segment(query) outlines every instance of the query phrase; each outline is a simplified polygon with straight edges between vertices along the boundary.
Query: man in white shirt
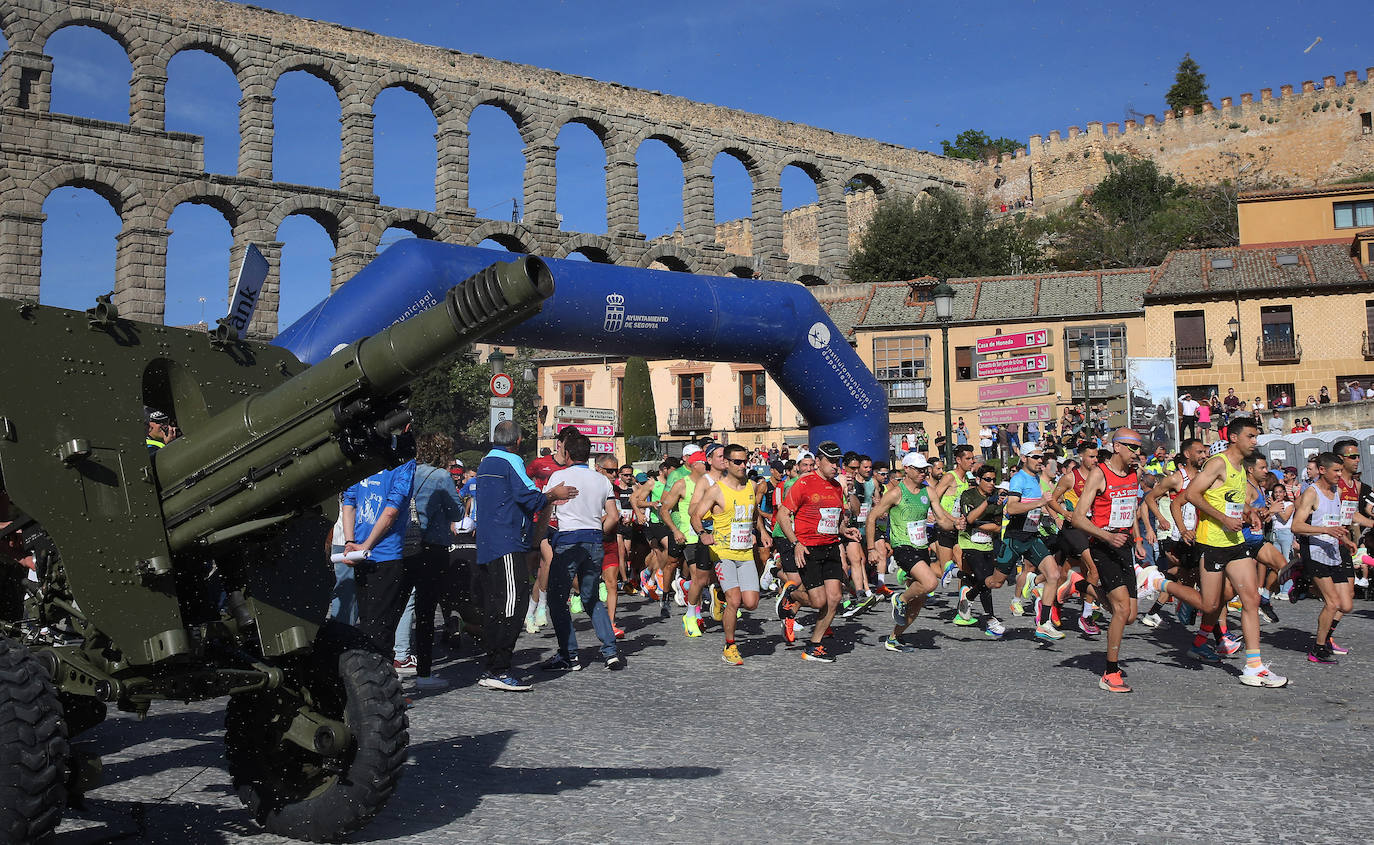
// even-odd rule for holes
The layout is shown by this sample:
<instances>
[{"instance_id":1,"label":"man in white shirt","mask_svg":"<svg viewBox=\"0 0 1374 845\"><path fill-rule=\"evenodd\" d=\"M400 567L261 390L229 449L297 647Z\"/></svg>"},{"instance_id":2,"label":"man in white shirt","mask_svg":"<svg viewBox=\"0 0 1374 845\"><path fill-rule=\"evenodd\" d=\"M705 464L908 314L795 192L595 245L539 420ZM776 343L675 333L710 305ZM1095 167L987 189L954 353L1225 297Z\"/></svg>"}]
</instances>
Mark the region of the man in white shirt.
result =
<instances>
[{"instance_id":1,"label":"man in white shirt","mask_svg":"<svg viewBox=\"0 0 1374 845\"><path fill-rule=\"evenodd\" d=\"M1277 409L1274 409L1268 423L1268 430L1270 434L1276 435L1280 435L1284 433L1284 424Z\"/></svg>"},{"instance_id":2,"label":"man in white shirt","mask_svg":"<svg viewBox=\"0 0 1374 845\"><path fill-rule=\"evenodd\" d=\"M1179 403L1180 423L1180 440L1197 439L1196 428L1199 404L1190 394L1186 393L1180 397Z\"/></svg>"},{"instance_id":3,"label":"man in white shirt","mask_svg":"<svg viewBox=\"0 0 1374 845\"><path fill-rule=\"evenodd\" d=\"M601 645L601 654L608 669L619 670L625 667L624 658L619 655L616 638L606 605L599 598L605 536L616 531L620 519L613 488L608 478L587 465L590 454L590 440L580 432L565 439L564 449L572 465L554 472L546 483L548 487L566 484L579 490L579 497L545 508L543 520L556 516L558 528L553 540L553 557L549 573L548 596L549 613L558 641L558 654L541 665L542 669L553 671L577 671L581 667L568 599L573 580L577 580L582 606L590 618Z\"/></svg>"}]
</instances>

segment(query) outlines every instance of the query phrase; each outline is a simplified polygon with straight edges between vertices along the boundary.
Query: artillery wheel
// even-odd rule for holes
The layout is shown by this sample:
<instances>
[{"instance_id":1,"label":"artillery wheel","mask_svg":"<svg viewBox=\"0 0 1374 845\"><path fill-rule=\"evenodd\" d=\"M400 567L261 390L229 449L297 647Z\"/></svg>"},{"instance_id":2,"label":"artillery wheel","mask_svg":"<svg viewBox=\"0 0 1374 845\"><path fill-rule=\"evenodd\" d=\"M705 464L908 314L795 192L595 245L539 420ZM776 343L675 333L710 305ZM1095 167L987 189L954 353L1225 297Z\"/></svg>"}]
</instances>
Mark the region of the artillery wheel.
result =
<instances>
[{"instance_id":1,"label":"artillery wheel","mask_svg":"<svg viewBox=\"0 0 1374 845\"><path fill-rule=\"evenodd\" d=\"M57 692L45 669L23 646L13 640L0 637L0 841L22 843L42 840L53 832L59 821L67 799L65 783L69 753L67 730Z\"/></svg>"},{"instance_id":2,"label":"artillery wheel","mask_svg":"<svg viewBox=\"0 0 1374 845\"><path fill-rule=\"evenodd\" d=\"M354 738L345 753L333 759L309 752L282 738L282 729L296 700L277 691L259 691L231 696L226 713L226 759L235 789L258 823L274 834L316 842L332 842L363 827L381 810L396 788L406 757L408 721L401 685L389 661L373 649L355 630L331 622L322 630L310 655L288 669L288 683L302 689L320 713L345 722Z\"/></svg>"}]
</instances>

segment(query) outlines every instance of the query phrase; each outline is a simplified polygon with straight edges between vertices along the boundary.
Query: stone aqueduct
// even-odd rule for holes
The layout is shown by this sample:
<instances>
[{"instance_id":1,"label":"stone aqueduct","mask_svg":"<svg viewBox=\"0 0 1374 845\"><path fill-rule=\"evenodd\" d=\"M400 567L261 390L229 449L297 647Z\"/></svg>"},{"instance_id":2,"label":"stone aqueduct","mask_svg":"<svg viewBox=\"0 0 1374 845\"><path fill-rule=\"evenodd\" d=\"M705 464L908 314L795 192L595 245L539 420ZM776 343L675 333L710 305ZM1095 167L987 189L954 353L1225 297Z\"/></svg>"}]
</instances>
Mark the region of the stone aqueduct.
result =
<instances>
[{"instance_id":1,"label":"stone aqueduct","mask_svg":"<svg viewBox=\"0 0 1374 845\"><path fill-rule=\"evenodd\" d=\"M112 204L123 225L116 244L116 302L124 314L155 323L163 320L169 216L180 203L205 203L223 212L233 232L232 279L250 242L260 244L273 267L258 312L255 333L274 334L279 296L277 228L288 215L307 214L325 227L335 244L331 278L336 286L374 258L381 235L390 226L453 243L476 244L489 237L512 249L563 257L578 251L591 260L816 283L844 281L848 250L845 186L856 179L879 191L915 193L939 185L962 187L970 164L892 145L651 92L457 52L217 0L2 0L0 21L8 46L0 71L0 144L6 169L0 179L0 295L38 299L44 200L64 185L94 189ZM326 81L340 97L342 145L338 191L273 181L273 90L281 75L300 69ZM373 190L373 101L393 86L413 91L432 109L437 123L436 206L434 212L382 206ZM238 168L234 176L205 173L202 138L164 129L168 61L184 50L204 50L227 63L240 84ZM133 66L128 124L50 113L52 62L43 49L53 32L76 25L98 28L122 44ZM524 144L524 218L518 222L479 219L468 205L468 119L475 107L493 104L512 116ZM562 232L555 213L556 138L566 123L586 124L601 140L606 154L607 234ZM639 228L636 150L647 139L660 139L677 154L683 165L683 236L678 243L646 240ZM753 256L728 255L716 243L712 164L720 152L737 157L750 174ZM781 170L797 165L816 183L819 200L819 261L814 266L790 262L782 247Z\"/></svg>"}]
</instances>

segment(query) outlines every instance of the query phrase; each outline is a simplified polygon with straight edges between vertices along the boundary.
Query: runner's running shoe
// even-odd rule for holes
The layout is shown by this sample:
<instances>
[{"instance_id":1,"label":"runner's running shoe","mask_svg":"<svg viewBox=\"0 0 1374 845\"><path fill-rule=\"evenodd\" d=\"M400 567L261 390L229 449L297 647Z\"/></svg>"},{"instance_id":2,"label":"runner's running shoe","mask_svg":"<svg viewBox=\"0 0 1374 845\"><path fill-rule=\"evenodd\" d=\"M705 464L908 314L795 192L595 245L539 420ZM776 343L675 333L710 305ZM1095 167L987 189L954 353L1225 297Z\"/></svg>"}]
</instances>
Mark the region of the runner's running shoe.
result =
<instances>
[{"instance_id":1,"label":"runner's running shoe","mask_svg":"<svg viewBox=\"0 0 1374 845\"><path fill-rule=\"evenodd\" d=\"M687 583L683 578L679 577L674 580L673 590L675 603L680 607L685 607L687 603L686 600L686 591Z\"/></svg>"},{"instance_id":2,"label":"runner's running shoe","mask_svg":"<svg viewBox=\"0 0 1374 845\"><path fill-rule=\"evenodd\" d=\"M1218 642L1218 652L1227 657L1235 655L1243 649L1244 645L1242 640L1235 639L1229 631Z\"/></svg>"},{"instance_id":3,"label":"runner's running shoe","mask_svg":"<svg viewBox=\"0 0 1374 845\"><path fill-rule=\"evenodd\" d=\"M892 602L892 614L894 625L902 625L906 624L906 603L900 594L893 593Z\"/></svg>"},{"instance_id":4,"label":"runner's running shoe","mask_svg":"<svg viewBox=\"0 0 1374 845\"><path fill-rule=\"evenodd\" d=\"M743 661L739 651L735 643L725 647L722 654L722 660L727 663L736 666L743 665Z\"/></svg>"},{"instance_id":5,"label":"runner's running shoe","mask_svg":"<svg viewBox=\"0 0 1374 845\"><path fill-rule=\"evenodd\" d=\"M1210 644L1205 643L1199 646L1195 645L1189 648L1187 655L1192 658L1208 662L1218 663L1221 659L1220 655L1215 651Z\"/></svg>"},{"instance_id":6,"label":"runner's running shoe","mask_svg":"<svg viewBox=\"0 0 1374 845\"><path fill-rule=\"evenodd\" d=\"M1190 605L1180 602L1175 613L1177 621L1186 626L1191 626L1196 617L1196 610Z\"/></svg>"},{"instance_id":7,"label":"runner's running shoe","mask_svg":"<svg viewBox=\"0 0 1374 845\"><path fill-rule=\"evenodd\" d=\"M1311 648L1307 655L1307 661L1314 663L1328 665L1333 665L1338 662L1334 657L1330 645L1316 645Z\"/></svg>"},{"instance_id":8,"label":"runner's running shoe","mask_svg":"<svg viewBox=\"0 0 1374 845\"><path fill-rule=\"evenodd\" d=\"M1266 618L1271 623L1279 623L1279 618L1269 601L1262 601L1259 607L1260 614Z\"/></svg>"},{"instance_id":9,"label":"runner's running shoe","mask_svg":"<svg viewBox=\"0 0 1374 845\"><path fill-rule=\"evenodd\" d=\"M684 632L687 637L692 638L696 638L702 636L700 625L694 616L688 614L683 617Z\"/></svg>"},{"instance_id":10,"label":"runner's running shoe","mask_svg":"<svg viewBox=\"0 0 1374 845\"><path fill-rule=\"evenodd\" d=\"M1100 629L1087 618L1080 616L1078 622L1078 626L1081 632L1088 636L1097 636L1101 633Z\"/></svg>"},{"instance_id":11,"label":"runner's running shoe","mask_svg":"<svg viewBox=\"0 0 1374 845\"><path fill-rule=\"evenodd\" d=\"M1162 623L1163 619L1158 613L1146 613L1141 616L1139 620L1144 626L1151 628L1158 628Z\"/></svg>"},{"instance_id":12,"label":"runner's running shoe","mask_svg":"<svg viewBox=\"0 0 1374 845\"><path fill-rule=\"evenodd\" d=\"M775 602L775 613L778 619L783 619L787 618L786 607L790 602L791 593L797 588L794 583L788 582L783 588Z\"/></svg>"},{"instance_id":13,"label":"runner's running shoe","mask_svg":"<svg viewBox=\"0 0 1374 845\"><path fill-rule=\"evenodd\" d=\"M626 638L626 633L624 629L617 626L613 626L613 632L616 639L619 640Z\"/></svg>"},{"instance_id":14,"label":"runner's running shoe","mask_svg":"<svg viewBox=\"0 0 1374 845\"><path fill-rule=\"evenodd\" d=\"M1036 637L1042 640L1053 641L1061 640L1065 638L1065 634L1061 631L1051 622L1046 622L1036 626Z\"/></svg>"},{"instance_id":15,"label":"runner's running shoe","mask_svg":"<svg viewBox=\"0 0 1374 845\"><path fill-rule=\"evenodd\" d=\"M1241 683L1249 686L1273 688L1281 688L1287 684L1287 678L1278 675L1270 671L1267 666L1262 665L1257 668L1247 666L1242 672L1240 676Z\"/></svg>"},{"instance_id":16,"label":"runner's running shoe","mask_svg":"<svg viewBox=\"0 0 1374 845\"><path fill-rule=\"evenodd\" d=\"M1328 644L1333 654L1344 655L1348 654L1348 649L1340 645L1332 638L1328 636Z\"/></svg>"},{"instance_id":17,"label":"runner's running shoe","mask_svg":"<svg viewBox=\"0 0 1374 845\"><path fill-rule=\"evenodd\" d=\"M584 610L583 604L580 595L573 594L570 598L569 605L570 613L574 615L581 614Z\"/></svg>"},{"instance_id":18,"label":"runner's running shoe","mask_svg":"<svg viewBox=\"0 0 1374 845\"><path fill-rule=\"evenodd\" d=\"M888 636L884 642L885 650L902 653L908 653L916 651L915 647L905 644L901 640L894 636Z\"/></svg>"},{"instance_id":19,"label":"runner's running shoe","mask_svg":"<svg viewBox=\"0 0 1374 845\"><path fill-rule=\"evenodd\" d=\"M835 662L835 658L827 652L823 645L815 644L808 644L803 651L802 656L803 660L831 663Z\"/></svg>"},{"instance_id":20,"label":"runner's running shoe","mask_svg":"<svg viewBox=\"0 0 1374 845\"><path fill-rule=\"evenodd\" d=\"M1013 598L1010 603L1010 611L1013 616L1025 616L1025 608L1021 598Z\"/></svg>"},{"instance_id":21,"label":"runner's running shoe","mask_svg":"<svg viewBox=\"0 0 1374 845\"><path fill-rule=\"evenodd\" d=\"M1118 671L1103 675L1099 681L1099 688L1113 693L1129 693L1133 690L1125 683L1122 672Z\"/></svg>"},{"instance_id":22,"label":"runner's running shoe","mask_svg":"<svg viewBox=\"0 0 1374 845\"><path fill-rule=\"evenodd\" d=\"M783 634L786 642L790 644L796 642L796 624L795 619L789 617L782 620Z\"/></svg>"},{"instance_id":23,"label":"runner's running shoe","mask_svg":"<svg viewBox=\"0 0 1374 845\"><path fill-rule=\"evenodd\" d=\"M724 613L725 602L718 588L714 583L710 587L710 602L712 618L716 621L722 621Z\"/></svg>"},{"instance_id":24,"label":"runner's running shoe","mask_svg":"<svg viewBox=\"0 0 1374 845\"><path fill-rule=\"evenodd\" d=\"M984 632L985 636L994 639L1001 639L1006 631L1006 626L995 616L989 618L985 627Z\"/></svg>"},{"instance_id":25,"label":"runner's running shoe","mask_svg":"<svg viewBox=\"0 0 1374 845\"><path fill-rule=\"evenodd\" d=\"M538 628L542 628L543 626L547 625L549 621L547 613L547 606L544 604L539 604L536 609L535 618L535 623Z\"/></svg>"}]
</instances>

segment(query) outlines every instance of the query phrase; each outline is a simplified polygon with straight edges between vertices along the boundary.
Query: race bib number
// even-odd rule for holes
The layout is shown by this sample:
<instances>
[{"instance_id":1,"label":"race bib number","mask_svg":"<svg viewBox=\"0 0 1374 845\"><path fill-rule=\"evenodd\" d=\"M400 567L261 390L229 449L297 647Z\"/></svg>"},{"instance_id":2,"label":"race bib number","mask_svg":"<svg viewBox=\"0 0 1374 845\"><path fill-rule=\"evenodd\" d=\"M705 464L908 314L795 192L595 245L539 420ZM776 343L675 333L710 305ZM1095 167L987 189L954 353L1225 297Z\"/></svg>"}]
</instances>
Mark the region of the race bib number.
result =
<instances>
[{"instance_id":1,"label":"race bib number","mask_svg":"<svg viewBox=\"0 0 1374 845\"><path fill-rule=\"evenodd\" d=\"M923 521L912 521L906 523L908 537L912 545L918 547L924 547L928 545L927 534L927 524Z\"/></svg>"},{"instance_id":2,"label":"race bib number","mask_svg":"<svg viewBox=\"0 0 1374 845\"><path fill-rule=\"evenodd\" d=\"M1197 526L1197 511L1196 506L1190 503L1185 503L1181 508L1183 527L1193 531Z\"/></svg>"},{"instance_id":3,"label":"race bib number","mask_svg":"<svg viewBox=\"0 0 1374 845\"><path fill-rule=\"evenodd\" d=\"M631 509L622 507L619 510L620 517L622 521L629 521L631 517L632 513Z\"/></svg>"},{"instance_id":4,"label":"race bib number","mask_svg":"<svg viewBox=\"0 0 1374 845\"><path fill-rule=\"evenodd\" d=\"M1039 507L1025 513L1024 530L1030 532L1037 530L1040 524L1042 511Z\"/></svg>"},{"instance_id":5,"label":"race bib number","mask_svg":"<svg viewBox=\"0 0 1374 845\"><path fill-rule=\"evenodd\" d=\"M837 507L825 507L819 509L819 518L817 528L817 533L822 534L837 535L839 532L839 527L841 508Z\"/></svg>"},{"instance_id":6,"label":"race bib number","mask_svg":"<svg viewBox=\"0 0 1374 845\"><path fill-rule=\"evenodd\" d=\"M1322 517L1319 527L1337 527L1344 524L1342 520L1344 515L1326 514Z\"/></svg>"},{"instance_id":7,"label":"race bib number","mask_svg":"<svg viewBox=\"0 0 1374 845\"><path fill-rule=\"evenodd\" d=\"M1357 510L1358 503L1353 500L1347 500L1343 499L1340 504L1340 525L1350 525Z\"/></svg>"},{"instance_id":8,"label":"race bib number","mask_svg":"<svg viewBox=\"0 0 1374 845\"><path fill-rule=\"evenodd\" d=\"M1244 510L1243 505L1239 503L1225 502L1223 514L1229 518L1241 518Z\"/></svg>"},{"instance_id":9,"label":"race bib number","mask_svg":"<svg viewBox=\"0 0 1374 845\"><path fill-rule=\"evenodd\" d=\"M990 544L992 540L991 536L985 532L981 531L975 531L971 533L969 538L972 543L983 545Z\"/></svg>"},{"instance_id":10,"label":"race bib number","mask_svg":"<svg viewBox=\"0 0 1374 845\"><path fill-rule=\"evenodd\" d=\"M857 519L859 523L865 523L872 506L868 504L864 504L860 507Z\"/></svg>"},{"instance_id":11,"label":"race bib number","mask_svg":"<svg viewBox=\"0 0 1374 845\"><path fill-rule=\"evenodd\" d=\"M729 545L730 550L744 550L753 548L753 526L751 522L731 522L730 526Z\"/></svg>"},{"instance_id":12,"label":"race bib number","mask_svg":"<svg viewBox=\"0 0 1374 845\"><path fill-rule=\"evenodd\" d=\"M1134 521L1137 502L1137 497L1133 493L1112 498L1110 506L1108 528L1115 529L1123 529L1131 527Z\"/></svg>"}]
</instances>

